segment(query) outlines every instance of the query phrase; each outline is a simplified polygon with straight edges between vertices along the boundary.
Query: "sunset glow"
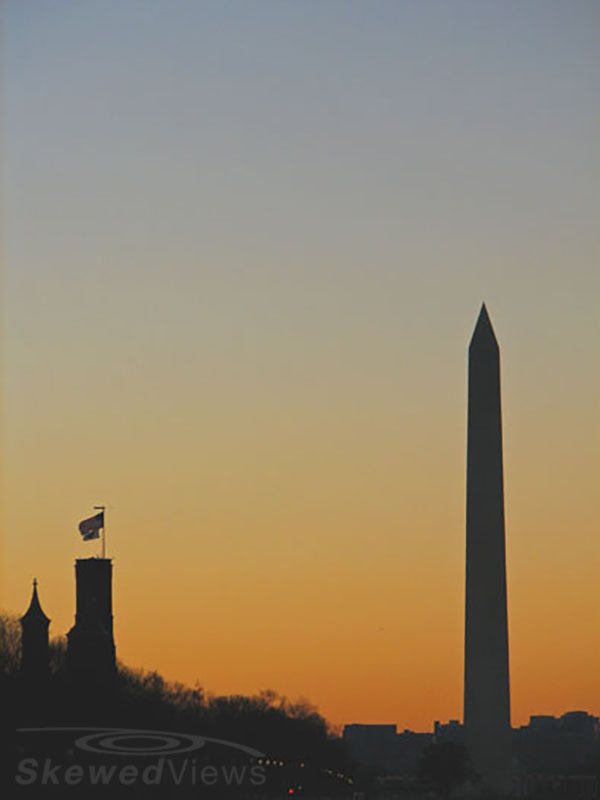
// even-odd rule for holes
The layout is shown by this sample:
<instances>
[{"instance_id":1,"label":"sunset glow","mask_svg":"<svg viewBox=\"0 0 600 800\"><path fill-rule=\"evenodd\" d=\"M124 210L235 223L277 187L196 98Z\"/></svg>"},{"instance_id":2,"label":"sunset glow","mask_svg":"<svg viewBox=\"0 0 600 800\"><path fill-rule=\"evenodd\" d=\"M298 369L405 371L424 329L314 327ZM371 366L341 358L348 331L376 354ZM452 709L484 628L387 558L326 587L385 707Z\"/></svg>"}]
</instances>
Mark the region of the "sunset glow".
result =
<instances>
[{"instance_id":1,"label":"sunset glow","mask_svg":"<svg viewBox=\"0 0 600 800\"><path fill-rule=\"evenodd\" d=\"M598 4L428 2L178 2L173 13L153 0L141 3L57 1L50 4L7 3L3 30L3 158L2 521L0 607L17 615L26 610L35 576L52 635L65 635L74 617L74 559L99 553L97 542L81 543L76 524L106 503L108 553L114 560L115 638L119 660L216 693L253 694L267 688L314 703L331 723L386 722L429 731L435 719L462 718L467 345L484 299L501 347L512 722L580 708L600 715L599 458L598 81Z\"/></svg>"}]
</instances>

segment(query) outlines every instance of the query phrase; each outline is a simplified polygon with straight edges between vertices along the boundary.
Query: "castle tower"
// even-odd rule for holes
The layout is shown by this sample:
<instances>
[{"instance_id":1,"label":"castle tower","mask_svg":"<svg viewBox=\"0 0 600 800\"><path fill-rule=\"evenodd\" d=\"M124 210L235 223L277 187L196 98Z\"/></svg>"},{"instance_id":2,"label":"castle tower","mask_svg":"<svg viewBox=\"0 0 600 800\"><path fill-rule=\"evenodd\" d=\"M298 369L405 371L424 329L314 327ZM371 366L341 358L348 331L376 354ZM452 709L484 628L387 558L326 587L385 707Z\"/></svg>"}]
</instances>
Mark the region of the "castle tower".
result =
<instances>
[{"instance_id":1,"label":"castle tower","mask_svg":"<svg viewBox=\"0 0 600 800\"><path fill-rule=\"evenodd\" d=\"M34 578L32 595L29 607L20 620L22 634L21 641L22 646L21 661L21 670L23 675L29 679L42 679L48 674L49 660L49 626L50 620L43 611L40 604L37 588L37 580Z\"/></svg>"},{"instance_id":2,"label":"castle tower","mask_svg":"<svg viewBox=\"0 0 600 800\"><path fill-rule=\"evenodd\" d=\"M467 746L472 764L488 789L499 795L509 795L511 787L511 744L505 544L502 437L499 348L486 308L483 304L469 347L467 475L465 650L464 698L464 719Z\"/></svg>"},{"instance_id":3,"label":"castle tower","mask_svg":"<svg viewBox=\"0 0 600 800\"><path fill-rule=\"evenodd\" d=\"M72 678L77 682L105 685L111 683L116 671L116 657L113 633L112 596L112 561L101 557L76 560L76 611L75 624L67 635L67 665Z\"/></svg>"}]
</instances>

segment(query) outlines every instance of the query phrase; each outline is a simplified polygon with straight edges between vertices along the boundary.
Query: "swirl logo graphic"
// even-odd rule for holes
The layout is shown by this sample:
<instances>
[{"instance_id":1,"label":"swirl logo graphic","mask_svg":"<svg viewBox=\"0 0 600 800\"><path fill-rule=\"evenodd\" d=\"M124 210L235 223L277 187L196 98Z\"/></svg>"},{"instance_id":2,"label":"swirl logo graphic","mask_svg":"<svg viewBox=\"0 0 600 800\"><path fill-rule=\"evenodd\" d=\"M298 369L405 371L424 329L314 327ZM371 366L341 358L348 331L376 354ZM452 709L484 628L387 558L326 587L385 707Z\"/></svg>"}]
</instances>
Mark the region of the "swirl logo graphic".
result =
<instances>
[{"instance_id":1,"label":"swirl logo graphic","mask_svg":"<svg viewBox=\"0 0 600 800\"><path fill-rule=\"evenodd\" d=\"M207 743L219 745L235 749L253 757L263 757L264 753L248 746L215 738L188 733L180 733L139 729L76 727L46 727L44 728L22 728L17 731L21 733L49 733L86 732L74 740L74 746L81 750L93 753L117 756L167 756L184 754L199 750L205 747Z\"/></svg>"}]
</instances>

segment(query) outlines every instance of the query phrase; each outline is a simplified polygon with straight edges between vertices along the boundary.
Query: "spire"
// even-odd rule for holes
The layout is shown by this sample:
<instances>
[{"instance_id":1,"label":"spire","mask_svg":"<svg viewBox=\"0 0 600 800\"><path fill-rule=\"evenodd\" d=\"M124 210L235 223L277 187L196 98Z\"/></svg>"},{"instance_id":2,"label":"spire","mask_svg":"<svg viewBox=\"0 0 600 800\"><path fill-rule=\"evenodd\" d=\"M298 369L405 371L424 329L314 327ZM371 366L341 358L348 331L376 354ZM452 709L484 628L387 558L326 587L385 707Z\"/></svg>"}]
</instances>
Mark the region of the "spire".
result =
<instances>
[{"instance_id":1,"label":"spire","mask_svg":"<svg viewBox=\"0 0 600 800\"><path fill-rule=\"evenodd\" d=\"M478 348L491 347L498 350L498 344L490 318L484 301L481 308L469 346L469 351L476 347Z\"/></svg>"},{"instance_id":2,"label":"spire","mask_svg":"<svg viewBox=\"0 0 600 800\"><path fill-rule=\"evenodd\" d=\"M49 623L50 619L46 616L41 607L38 595L37 586L38 584L37 579L33 578L33 591L29 607L25 614L21 618L21 622L28 623L33 621L45 623Z\"/></svg>"}]
</instances>

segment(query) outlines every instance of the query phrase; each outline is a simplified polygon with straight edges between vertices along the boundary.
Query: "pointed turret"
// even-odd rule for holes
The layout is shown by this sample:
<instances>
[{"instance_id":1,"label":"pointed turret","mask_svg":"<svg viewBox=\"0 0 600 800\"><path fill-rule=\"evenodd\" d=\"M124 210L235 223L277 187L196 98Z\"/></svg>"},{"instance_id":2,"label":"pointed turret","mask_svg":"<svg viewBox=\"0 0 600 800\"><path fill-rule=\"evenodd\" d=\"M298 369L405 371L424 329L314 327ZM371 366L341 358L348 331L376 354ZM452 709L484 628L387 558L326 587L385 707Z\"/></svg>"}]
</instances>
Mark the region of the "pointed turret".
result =
<instances>
[{"instance_id":1,"label":"pointed turret","mask_svg":"<svg viewBox=\"0 0 600 800\"><path fill-rule=\"evenodd\" d=\"M21 618L21 622L30 622L37 621L41 623L49 624L50 620L46 615L41 607L39 599L37 587L38 585L37 579L33 578L33 588L32 595L29 607L25 614Z\"/></svg>"},{"instance_id":2,"label":"pointed turret","mask_svg":"<svg viewBox=\"0 0 600 800\"><path fill-rule=\"evenodd\" d=\"M29 607L20 620L22 632L22 645L21 668L23 673L29 677L36 678L42 677L48 673L48 661L49 626L50 620L43 611L39 599L36 580L34 578L32 595Z\"/></svg>"}]
</instances>

